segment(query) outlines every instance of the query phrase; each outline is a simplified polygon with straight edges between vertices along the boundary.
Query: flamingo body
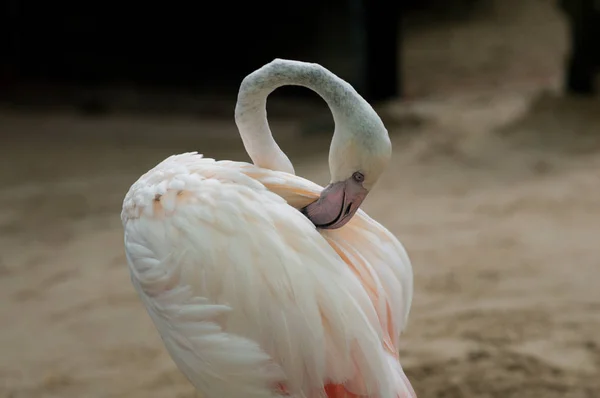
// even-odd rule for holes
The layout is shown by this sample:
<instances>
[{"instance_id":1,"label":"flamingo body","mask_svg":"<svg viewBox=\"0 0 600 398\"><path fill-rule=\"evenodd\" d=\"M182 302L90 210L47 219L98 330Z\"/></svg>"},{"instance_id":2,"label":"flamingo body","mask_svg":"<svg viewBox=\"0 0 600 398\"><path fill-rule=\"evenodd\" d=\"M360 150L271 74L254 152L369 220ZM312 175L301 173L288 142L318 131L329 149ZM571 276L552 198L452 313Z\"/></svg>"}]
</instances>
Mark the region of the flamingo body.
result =
<instances>
[{"instance_id":1,"label":"flamingo body","mask_svg":"<svg viewBox=\"0 0 600 398\"><path fill-rule=\"evenodd\" d=\"M240 162L212 160L195 153L170 156L135 182L125 197L121 216L125 234L125 248L132 282L176 364L205 398L262 398L287 396L301 398L403 398L416 396L401 367L398 356L399 337L407 322L413 293L412 266L403 247L391 233L361 210L341 229L319 230L298 210L317 199L323 188L301 177Z\"/></svg>"}]
</instances>

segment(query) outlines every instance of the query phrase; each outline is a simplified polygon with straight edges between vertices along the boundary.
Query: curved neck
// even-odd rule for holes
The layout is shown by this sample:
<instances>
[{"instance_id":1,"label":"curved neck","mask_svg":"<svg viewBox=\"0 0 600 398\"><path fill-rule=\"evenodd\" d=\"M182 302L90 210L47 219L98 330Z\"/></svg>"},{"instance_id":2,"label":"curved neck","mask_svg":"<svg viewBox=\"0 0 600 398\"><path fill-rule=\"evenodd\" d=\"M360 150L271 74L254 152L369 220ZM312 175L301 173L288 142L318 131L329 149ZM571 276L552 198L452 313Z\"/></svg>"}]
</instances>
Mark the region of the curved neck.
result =
<instances>
[{"instance_id":1,"label":"curved neck","mask_svg":"<svg viewBox=\"0 0 600 398\"><path fill-rule=\"evenodd\" d=\"M292 164L274 140L268 123L266 109L267 97L276 89L285 85L293 85L306 87L316 92L326 101L332 113L336 127L335 136L342 126L350 127L354 123L360 123L373 117L374 111L371 107L355 90L351 85L341 79L319 64L279 59L275 59L249 75L241 83L235 110L235 120L246 150L255 165L273 170L295 173Z\"/></svg>"}]
</instances>

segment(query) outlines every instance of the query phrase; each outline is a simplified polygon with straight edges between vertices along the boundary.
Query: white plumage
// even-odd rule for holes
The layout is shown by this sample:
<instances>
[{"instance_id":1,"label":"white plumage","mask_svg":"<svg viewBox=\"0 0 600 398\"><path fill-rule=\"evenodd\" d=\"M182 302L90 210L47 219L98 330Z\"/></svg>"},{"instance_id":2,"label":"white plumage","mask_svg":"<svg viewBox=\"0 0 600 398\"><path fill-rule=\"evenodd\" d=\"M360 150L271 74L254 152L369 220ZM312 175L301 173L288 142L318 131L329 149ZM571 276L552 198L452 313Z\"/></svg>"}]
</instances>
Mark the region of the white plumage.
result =
<instances>
[{"instance_id":1,"label":"white plumage","mask_svg":"<svg viewBox=\"0 0 600 398\"><path fill-rule=\"evenodd\" d=\"M133 184L125 198L121 215L125 233L125 248L133 285L144 303L174 361L205 398L259 398L289 396L301 398L341 397L398 398L416 396L399 363L397 352L400 334L406 325L413 293L413 281L411 264L402 245L391 233L360 210L340 229L319 230L300 210L319 199L323 188L293 174L246 163L208 159L195 152L168 157Z\"/></svg>"}]
</instances>

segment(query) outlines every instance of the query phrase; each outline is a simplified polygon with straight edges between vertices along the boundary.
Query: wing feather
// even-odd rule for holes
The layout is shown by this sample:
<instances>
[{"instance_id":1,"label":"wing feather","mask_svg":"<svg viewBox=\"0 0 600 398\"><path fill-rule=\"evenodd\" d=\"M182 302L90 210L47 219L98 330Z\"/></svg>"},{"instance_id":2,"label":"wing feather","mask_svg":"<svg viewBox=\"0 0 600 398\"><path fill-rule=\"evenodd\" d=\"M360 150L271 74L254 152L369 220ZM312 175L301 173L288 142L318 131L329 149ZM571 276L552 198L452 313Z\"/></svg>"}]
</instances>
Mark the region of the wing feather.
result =
<instances>
[{"instance_id":1,"label":"wing feather","mask_svg":"<svg viewBox=\"0 0 600 398\"><path fill-rule=\"evenodd\" d=\"M400 334L407 326L413 295L413 272L411 262L405 249L399 240L388 230L375 220L368 216L363 210L359 210L353 218L344 228L333 230L322 230L321 234L359 277L376 306L383 330L389 331L394 347L398 348ZM307 205L319 197L323 187L300 177L280 172L263 169L250 164L229 161L224 163L231 167L235 167L263 184L271 191L282 197L292 206L298 209Z\"/></svg>"}]
</instances>

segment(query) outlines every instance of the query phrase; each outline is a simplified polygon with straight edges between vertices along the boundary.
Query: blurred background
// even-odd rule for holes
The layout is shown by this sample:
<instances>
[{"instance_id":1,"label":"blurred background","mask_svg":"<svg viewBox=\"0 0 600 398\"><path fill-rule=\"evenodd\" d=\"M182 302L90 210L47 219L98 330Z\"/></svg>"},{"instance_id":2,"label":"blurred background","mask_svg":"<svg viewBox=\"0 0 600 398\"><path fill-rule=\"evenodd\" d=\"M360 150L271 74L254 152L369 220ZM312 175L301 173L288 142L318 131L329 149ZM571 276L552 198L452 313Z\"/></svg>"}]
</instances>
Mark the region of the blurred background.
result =
<instances>
[{"instance_id":1,"label":"blurred background","mask_svg":"<svg viewBox=\"0 0 600 398\"><path fill-rule=\"evenodd\" d=\"M600 64L600 2L591 0L520 0L306 1L287 7L280 3L156 3L67 3L6 0L0 10L0 30L5 41L0 54L0 350L0 396L15 398L62 397L196 397L193 389L175 367L131 285L124 256L120 209L126 190L143 173L171 154L195 150L218 159L248 160L232 117L238 87L244 76L276 57L318 62L353 84L377 109L389 129L394 147L393 162L362 208L389 228L406 246L415 270L415 294L409 327L402 341L401 360L420 398L497 397L600 397L600 246L600 100L594 94L596 69ZM323 185L328 182L327 154L333 126L327 107L314 93L302 88L281 88L269 98L269 115L275 137L296 166L297 173Z\"/></svg>"}]
</instances>

